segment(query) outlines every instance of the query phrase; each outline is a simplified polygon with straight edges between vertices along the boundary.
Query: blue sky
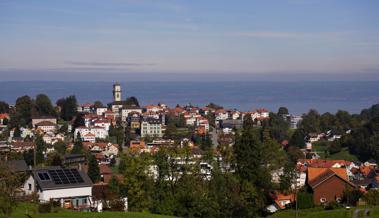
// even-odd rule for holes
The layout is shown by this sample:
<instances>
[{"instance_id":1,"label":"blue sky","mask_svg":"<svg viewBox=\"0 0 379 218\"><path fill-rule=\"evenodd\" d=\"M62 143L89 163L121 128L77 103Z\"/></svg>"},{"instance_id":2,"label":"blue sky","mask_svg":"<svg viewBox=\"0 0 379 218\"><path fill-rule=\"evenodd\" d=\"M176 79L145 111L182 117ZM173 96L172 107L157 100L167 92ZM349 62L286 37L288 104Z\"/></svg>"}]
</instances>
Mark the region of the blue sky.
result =
<instances>
[{"instance_id":1,"label":"blue sky","mask_svg":"<svg viewBox=\"0 0 379 218\"><path fill-rule=\"evenodd\" d=\"M5 73L26 71L35 72L44 72L52 78L63 72L78 72L84 78L97 73L110 73L117 75L136 73L216 74L220 73L233 75L237 73L254 74L276 73L285 75L289 73L306 74L320 73L325 74L379 73L379 0L233 0L100 0L56 0L34 1L0 0L0 71L11 81L16 74ZM36 79L37 73L24 74L28 77Z\"/></svg>"}]
</instances>

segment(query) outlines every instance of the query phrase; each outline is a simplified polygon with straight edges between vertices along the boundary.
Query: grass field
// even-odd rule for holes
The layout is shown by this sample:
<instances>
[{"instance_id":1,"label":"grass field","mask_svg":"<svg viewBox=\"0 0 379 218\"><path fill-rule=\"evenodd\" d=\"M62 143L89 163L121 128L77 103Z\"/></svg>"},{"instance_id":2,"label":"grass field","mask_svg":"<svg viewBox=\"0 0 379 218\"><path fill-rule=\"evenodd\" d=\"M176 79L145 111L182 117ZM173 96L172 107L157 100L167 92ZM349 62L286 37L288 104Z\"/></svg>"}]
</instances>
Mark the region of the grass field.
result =
<instances>
[{"instance_id":1,"label":"grass field","mask_svg":"<svg viewBox=\"0 0 379 218\"><path fill-rule=\"evenodd\" d=\"M353 214L356 208L352 208L348 210L344 208L337 209L331 210L325 210L321 208L314 208L310 209L298 210L298 217L301 218L353 218ZM269 217L271 218L294 218L296 217L295 210L285 210L276 213L273 215ZM369 218L379 218L379 207L374 207L376 208L370 208L370 213ZM359 218L364 218L363 216L359 216ZM359 215L362 215L364 211L360 211L363 212Z\"/></svg>"},{"instance_id":2,"label":"grass field","mask_svg":"<svg viewBox=\"0 0 379 218\"><path fill-rule=\"evenodd\" d=\"M330 155L325 158L325 151L327 148L327 146L323 146L318 143L314 143L313 146L313 150L318 152L318 155L319 153L321 159L342 160L353 161L357 161L358 159L357 157L351 154L348 150L348 148L342 148L342 150L340 152Z\"/></svg>"},{"instance_id":3,"label":"grass field","mask_svg":"<svg viewBox=\"0 0 379 218\"><path fill-rule=\"evenodd\" d=\"M157 215L148 213L130 212L104 212L100 213L94 212L80 212L68 210L61 209L54 213L45 213L43 214L37 213L36 206L32 204L20 203L17 207L13 213L11 217L14 218L26 218L30 217L35 218L174 218L170 216ZM26 216L27 213L31 216Z\"/></svg>"}]
</instances>

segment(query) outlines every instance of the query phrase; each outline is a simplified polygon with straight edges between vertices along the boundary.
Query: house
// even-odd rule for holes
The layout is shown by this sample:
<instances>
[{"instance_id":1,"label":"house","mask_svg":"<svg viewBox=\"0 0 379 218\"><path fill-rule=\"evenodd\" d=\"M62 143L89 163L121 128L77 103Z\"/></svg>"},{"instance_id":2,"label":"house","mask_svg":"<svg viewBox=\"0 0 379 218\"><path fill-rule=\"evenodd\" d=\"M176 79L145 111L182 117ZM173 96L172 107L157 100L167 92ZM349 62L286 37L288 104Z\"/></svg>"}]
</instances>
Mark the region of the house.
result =
<instances>
[{"instance_id":1,"label":"house","mask_svg":"<svg viewBox=\"0 0 379 218\"><path fill-rule=\"evenodd\" d=\"M156 113L161 112L163 111L163 107L162 107L159 105L149 105L145 106L146 113L147 112L151 112Z\"/></svg>"},{"instance_id":2,"label":"house","mask_svg":"<svg viewBox=\"0 0 379 218\"><path fill-rule=\"evenodd\" d=\"M89 103L84 103L86 104L80 105L77 107L77 111L81 113L90 113L92 108L93 108L93 105Z\"/></svg>"},{"instance_id":3,"label":"house","mask_svg":"<svg viewBox=\"0 0 379 218\"><path fill-rule=\"evenodd\" d=\"M56 129L56 123L54 123L50 121L42 121L40 122L35 124L35 128L38 129L44 130L42 131L44 132L54 132Z\"/></svg>"},{"instance_id":4,"label":"house","mask_svg":"<svg viewBox=\"0 0 379 218\"><path fill-rule=\"evenodd\" d=\"M34 149L35 145L33 142L14 141L12 141L10 146L12 151L18 152L22 152Z\"/></svg>"},{"instance_id":5,"label":"house","mask_svg":"<svg viewBox=\"0 0 379 218\"><path fill-rule=\"evenodd\" d=\"M287 208L285 207L295 201L295 194L287 194L275 192L270 194L272 199L274 202L274 204L270 205L267 207L266 208L269 212L273 213L279 210Z\"/></svg>"},{"instance_id":6,"label":"house","mask_svg":"<svg viewBox=\"0 0 379 218\"><path fill-rule=\"evenodd\" d=\"M141 116L140 113L136 112L130 112L128 116L127 120L130 126L130 128L136 130L136 129L140 129L141 120Z\"/></svg>"},{"instance_id":7,"label":"house","mask_svg":"<svg viewBox=\"0 0 379 218\"><path fill-rule=\"evenodd\" d=\"M302 117L301 116L291 115L289 117L290 124L290 128L293 129L297 129L297 128L299 124L302 120Z\"/></svg>"},{"instance_id":8,"label":"house","mask_svg":"<svg viewBox=\"0 0 379 218\"><path fill-rule=\"evenodd\" d=\"M151 136L158 137L162 137L163 135L162 124L161 120L157 119L149 118L147 118L143 120L141 124L141 137Z\"/></svg>"},{"instance_id":9,"label":"house","mask_svg":"<svg viewBox=\"0 0 379 218\"><path fill-rule=\"evenodd\" d=\"M92 183L88 175L74 168L64 168L53 166L55 167L49 167L32 170L31 174L24 184L24 191L27 196L35 192L38 194L38 201L43 202L54 201L59 202L61 206L65 208L82 209L89 208L92 194Z\"/></svg>"},{"instance_id":10,"label":"house","mask_svg":"<svg viewBox=\"0 0 379 218\"><path fill-rule=\"evenodd\" d=\"M39 123L44 122L42 121L47 121L52 123L56 125L57 123L57 119L55 117L49 116L36 116L38 117L33 117L32 120L32 127L35 128L36 128L36 124Z\"/></svg>"},{"instance_id":11,"label":"house","mask_svg":"<svg viewBox=\"0 0 379 218\"><path fill-rule=\"evenodd\" d=\"M96 114L99 116L105 115L103 114L109 109L105 107L99 107L101 108L96 108Z\"/></svg>"},{"instance_id":12,"label":"house","mask_svg":"<svg viewBox=\"0 0 379 218\"><path fill-rule=\"evenodd\" d=\"M124 106L122 110L121 111L121 117L122 121L126 121L130 113L135 112L141 114L142 112L142 108L139 107L135 105L127 105L129 106Z\"/></svg>"},{"instance_id":13,"label":"house","mask_svg":"<svg viewBox=\"0 0 379 218\"><path fill-rule=\"evenodd\" d=\"M81 126L76 128L74 134L75 140L79 132L82 138L89 133L90 133L96 136L94 137L97 138L104 139L108 137L108 132L105 128L94 126L96 127L89 127Z\"/></svg>"},{"instance_id":14,"label":"house","mask_svg":"<svg viewBox=\"0 0 379 218\"><path fill-rule=\"evenodd\" d=\"M215 116L215 120L217 121L224 120L228 119L229 115L228 112L223 109L218 109L217 111L216 109Z\"/></svg>"},{"instance_id":15,"label":"house","mask_svg":"<svg viewBox=\"0 0 379 218\"><path fill-rule=\"evenodd\" d=\"M351 190L357 188L354 184L349 181L347 173L345 168L318 168L308 167L308 179L307 183L313 192L313 200L315 205L318 205L337 201L338 202L340 201L343 195L344 191L349 189Z\"/></svg>"},{"instance_id":16,"label":"house","mask_svg":"<svg viewBox=\"0 0 379 218\"><path fill-rule=\"evenodd\" d=\"M88 133L84 135L81 137L81 139L82 141L87 142L96 142L96 135L92 133Z\"/></svg>"},{"instance_id":17,"label":"house","mask_svg":"<svg viewBox=\"0 0 379 218\"><path fill-rule=\"evenodd\" d=\"M9 114L5 113L0 113L0 126L7 125L7 123L9 120L10 119Z\"/></svg>"}]
</instances>

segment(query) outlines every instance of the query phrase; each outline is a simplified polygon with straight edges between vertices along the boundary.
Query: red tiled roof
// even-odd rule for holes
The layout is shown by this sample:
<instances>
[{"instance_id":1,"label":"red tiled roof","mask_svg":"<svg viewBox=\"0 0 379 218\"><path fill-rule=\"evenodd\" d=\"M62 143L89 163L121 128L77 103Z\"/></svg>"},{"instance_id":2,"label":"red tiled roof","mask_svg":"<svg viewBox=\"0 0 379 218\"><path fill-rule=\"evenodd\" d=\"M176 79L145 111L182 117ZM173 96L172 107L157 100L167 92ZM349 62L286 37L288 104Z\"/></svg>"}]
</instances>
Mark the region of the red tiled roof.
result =
<instances>
[{"instance_id":1,"label":"red tiled roof","mask_svg":"<svg viewBox=\"0 0 379 218\"><path fill-rule=\"evenodd\" d=\"M55 126L56 124L52 122L48 121L42 121L34 125L39 126Z\"/></svg>"},{"instance_id":2,"label":"red tiled roof","mask_svg":"<svg viewBox=\"0 0 379 218\"><path fill-rule=\"evenodd\" d=\"M5 113L1 113L0 115L0 119L6 119L4 118L9 119L9 114Z\"/></svg>"}]
</instances>

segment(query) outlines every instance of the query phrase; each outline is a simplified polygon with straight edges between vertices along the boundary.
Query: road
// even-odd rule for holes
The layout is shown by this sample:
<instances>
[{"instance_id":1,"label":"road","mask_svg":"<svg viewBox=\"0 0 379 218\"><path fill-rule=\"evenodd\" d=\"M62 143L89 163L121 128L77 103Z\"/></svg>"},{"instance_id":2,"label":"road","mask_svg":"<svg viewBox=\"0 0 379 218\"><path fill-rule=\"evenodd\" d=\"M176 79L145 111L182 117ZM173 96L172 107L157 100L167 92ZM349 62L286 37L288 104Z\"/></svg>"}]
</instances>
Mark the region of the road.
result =
<instances>
[{"instance_id":1,"label":"road","mask_svg":"<svg viewBox=\"0 0 379 218\"><path fill-rule=\"evenodd\" d=\"M216 147L218 146L218 130L217 132L216 128L212 128L212 131L209 132L211 137L213 146Z\"/></svg>"}]
</instances>

